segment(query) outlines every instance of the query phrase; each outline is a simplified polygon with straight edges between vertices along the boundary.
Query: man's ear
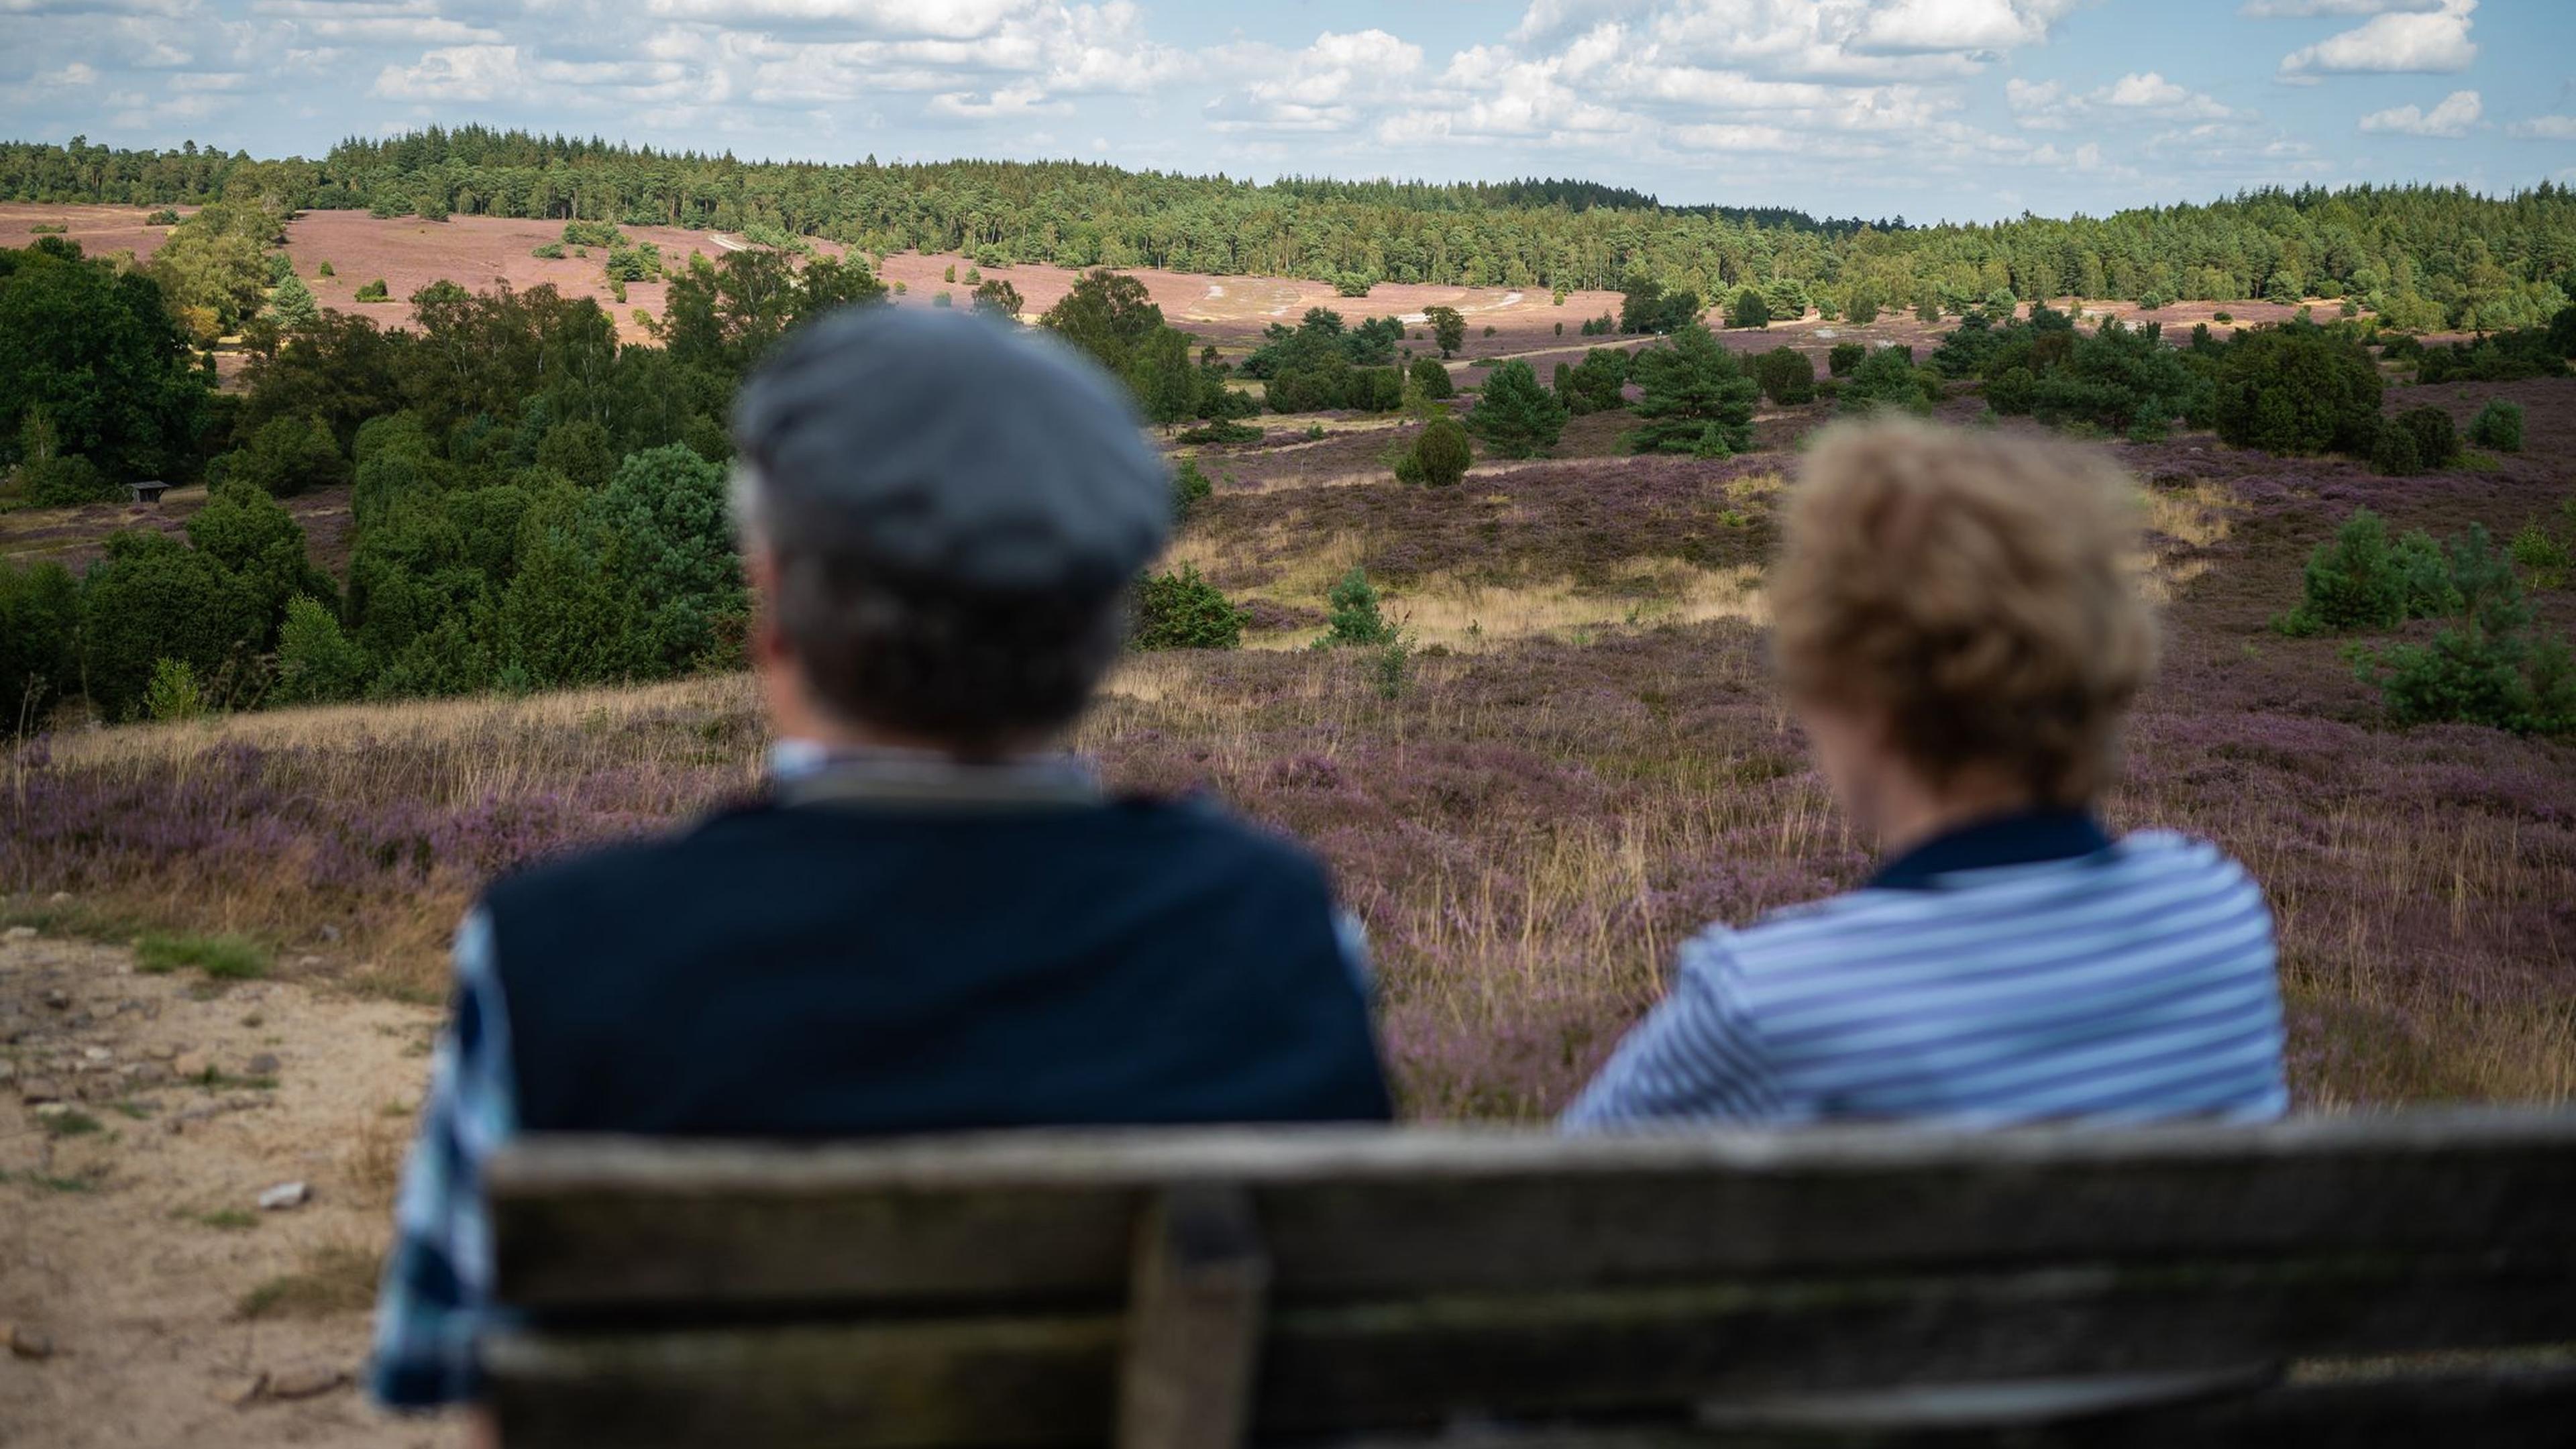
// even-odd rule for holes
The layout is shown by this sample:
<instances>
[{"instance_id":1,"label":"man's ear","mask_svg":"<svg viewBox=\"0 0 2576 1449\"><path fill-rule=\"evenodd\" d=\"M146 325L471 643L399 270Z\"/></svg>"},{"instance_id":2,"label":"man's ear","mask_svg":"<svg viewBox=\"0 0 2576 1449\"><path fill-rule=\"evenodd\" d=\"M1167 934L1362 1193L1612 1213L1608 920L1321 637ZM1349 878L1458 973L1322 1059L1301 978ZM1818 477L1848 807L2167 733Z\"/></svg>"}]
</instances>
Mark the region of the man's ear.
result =
<instances>
[{"instance_id":1,"label":"man's ear","mask_svg":"<svg viewBox=\"0 0 2576 1449\"><path fill-rule=\"evenodd\" d=\"M776 623L775 593L778 574L776 556L766 544L746 541L742 550L742 561L746 585L752 605L746 644L749 656L754 663L772 664L784 661L788 653L785 640Z\"/></svg>"}]
</instances>

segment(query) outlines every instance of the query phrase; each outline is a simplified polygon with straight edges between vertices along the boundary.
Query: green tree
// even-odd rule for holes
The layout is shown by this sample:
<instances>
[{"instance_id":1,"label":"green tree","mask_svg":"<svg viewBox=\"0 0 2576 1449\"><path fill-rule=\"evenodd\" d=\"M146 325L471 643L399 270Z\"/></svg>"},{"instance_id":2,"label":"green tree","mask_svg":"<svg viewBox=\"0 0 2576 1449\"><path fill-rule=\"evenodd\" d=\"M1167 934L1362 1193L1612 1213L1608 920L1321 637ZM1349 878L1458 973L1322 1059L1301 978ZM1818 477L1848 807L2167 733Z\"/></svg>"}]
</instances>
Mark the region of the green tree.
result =
<instances>
[{"instance_id":1,"label":"green tree","mask_svg":"<svg viewBox=\"0 0 2576 1449\"><path fill-rule=\"evenodd\" d=\"M1867 357L1869 350L1867 344L1859 342L1838 342L1833 345L1828 355L1828 370L1832 377L1839 378L1847 376Z\"/></svg>"},{"instance_id":2,"label":"green tree","mask_svg":"<svg viewBox=\"0 0 2576 1449\"><path fill-rule=\"evenodd\" d=\"M2275 623L2282 633L2297 636L2393 628L2407 618L2409 587L2406 566L2392 544L2383 518L2366 508L2358 510L2340 527L2333 541L2319 544L2311 553L2304 570L2302 603Z\"/></svg>"},{"instance_id":3,"label":"green tree","mask_svg":"<svg viewBox=\"0 0 2576 1449\"><path fill-rule=\"evenodd\" d=\"M1627 439L1631 452L1690 452L1703 449L1711 438L1731 452L1748 451L1753 443L1751 421L1759 389L1732 352L1719 343L1706 327L1695 323L1675 331L1668 343L1638 352L1630 370L1642 393L1633 410L1643 422Z\"/></svg>"},{"instance_id":4,"label":"green tree","mask_svg":"<svg viewBox=\"0 0 2576 1449\"><path fill-rule=\"evenodd\" d=\"M1437 401L1449 399L1455 395L1454 383L1447 368L1434 358L1416 358L1410 365L1409 374L1426 399Z\"/></svg>"},{"instance_id":5,"label":"green tree","mask_svg":"<svg viewBox=\"0 0 2576 1449\"><path fill-rule=\"evenodd\" d=\"M1466 421L1465 428L1503 458L1527 458L1553 450L1567 421L1567 406L1539 383L1534 371L1525 360L1511 359L1491 370Z\"/></svg>"},{"instance_id":6,"label":"green tree","mask_svg":"<svg viewBox=\"0 0 2576 1449\"><path fill-rule=\"evenodd\" d=\"M346 635L338 618L318 600L300 595L288 602L279 631L275 681L269 699L277 705L305 705L333 703L357 699L365 694L373 666L364 649Z\"/></svg>"},{"instance_id":7,"label":"green tree","mask_svg":"<svg viewBox=\"0 0 2576 1449\"><path fill-rule=\"evenodd\" d=\"M296 275L290 272L271 294L269 301L270 313L281 328L309 327L319 319L319 308L309 287Z\"/></svg>"},{"instance_id":8,"label":"green tree","mask_svg":"<svg viewBox=\"0 0 2576 1449\"><path fill-rule=\"evenodd\" d=\"M1000 278L988 278L978 285L973 294L973 305L976 310L1017 319L1021 314L1025 304L1019 291L1009 280Z\"/></svg>"},{"instance_id":9,"label":"green tree","mask_svg":"<svg viewBox=\"0 0 2576 1449\"><path fill-rule=\"evenodd\" d=\"M259 647L266 648L289 600L301 595L335 599L337 591L330 578L310 561L304 529L268 493L240 480L228 479L212 488L207 506L189 518L185 528L194 550L218 563L240 584Z\"/></svg>"},{"instance_id":10,"label":"green tree","mask_svg":"<svg viewBox=\"0 0 2576 1449\"><path fill-rule=\"evenodd\" d=\"M234 680L266 627L245 587L215 559L154 530L130 530L110 535L103 556L91 565L82 582L84 672L93 701L109 719L127 719L137 715L157 660L170 657L187 664L199 681Z\"/></svg>"},{"instance_id":11,"label":"green tree","mask_svg":"<svg viewBox=\"0 0 2576 1449\"><path fill-rule=\"evenodd\" d=\"M1114 374L1126 376L1138 349L1165 327L1164 317L1143 283L1133 276L1101 268L1093 271L1076 282L1063 299L1041 316L1039 324L1089 354Z\"/></svg>"},{"instance_id":12,"label":"green tree","mask_svg":"<svg viewBox=\"0 0 2576 1449\"><path fill-rule=\"evenodd\" d=\"M1174 516L1184 520L1213 494L1213 483L1193 458L1183 458L1174 470L1173 483Z\"/></svg>"},{"instance_id":13,"label":"green tree","mask_svg":"<svg viewBox=\"0 0 2576 1449\"><path fill-rule=\"evenodd\" d=\"M76 247L48 240L23 251L0 250L0 450L0 464L24 461L31 415L42 415L41 433L59 454L86 458L112 482L168 475L189 459L207 404L207 379L195 369L188 339L168 310L161 291L148 278L81 258Z\"/></svg>"},{"instance_id":14,"label":"green tree","mask_svg":"<svg viewBox=\"0 0 2576 1449\"><path fill-rule=\"evenodd\" d=\"M1191 356L1191 338L1186 334L1164 325L1151 332L1133 348L1125 378L1146 418L1169 433L1192 415L1200 395L1198 369Z\"/></svg>"},{"instance_id":15,"label":"green tree","mask_svg":"<svg viewBox=\"0 0 2576 1449\"><path fill-rule=\"evenodd\" d=\"M267 421L251 437L248 445L224 456L224 478L250 485L273 497L290 497L312 489L341 486L351 481L351 470L328 426L317 419L287 416Z\"/></svg>"},{"instance_id":16,"label":"green tree","mask_svg":"<svg viewBox=\"0 0 2576 1449\"><path fill-rule=\"evenodd\" d=\"M163 657L155 660L146 684L141 711L144 717L159 722L180 722L198 718L208 711L209 705L190 665L182 659Z\"/></svg>"},{"instance_id":17,"label":"green tree","mask_svg":"<svg viewBox=\"0 0 2576 1449\"><path fill-rule=\"evenodd\" d=\"M1766 327L1772 315L1769 299L1759 290L1749 286L1739 290L1726 308L1725 321L1729 329L1757 329Z\"/></svg>"},{"instance_id":18,"label":"green tree","mask_svg":"<svg viewBox=\"0 0 2576 1449\"><path fill-rule=\"evenodd\" d=\"M1397 637L1397 629L1382 617L1380 596L1362 568L1354 565L1327 593L1327 631L1317 647L1371 646L1392 643Z\"/></svg>"},{"instance_id":19,"label":"green tree","mask_svg":"<svg viewBox=\"0 0 2576 1449\"><path fill-rule=\"evenodd\" d=\"M0 557L0 730L12 736L39 726L51 705L79 688L80 595L77 580L57 562L41 561L21 566Z\"/></svg>"},{"instance_id":20,"label":"green tree","mask_svg":"<svg viewBox=\"0 0 2576 1449\"><path fill-rule=\"evenodd\" d=\"M620 462L606 426L582 417L554 424L545 434L535 453L536 466L552 471L587 489L606 487Z\"/></svg>"},{"instance_id":21,"label":"green tree","mask_svg":"<svg viewBox=\"0 0 2576 1449\"><path fill-rule=\"evenodd\" d=\"M1425 309L1425 320L1433 330L1433 338L1443 359L1452 356L1463 347L1466 330L1466 319L1456 308L1444 305L1433 305Z\"/></svg>"}]
</instances>

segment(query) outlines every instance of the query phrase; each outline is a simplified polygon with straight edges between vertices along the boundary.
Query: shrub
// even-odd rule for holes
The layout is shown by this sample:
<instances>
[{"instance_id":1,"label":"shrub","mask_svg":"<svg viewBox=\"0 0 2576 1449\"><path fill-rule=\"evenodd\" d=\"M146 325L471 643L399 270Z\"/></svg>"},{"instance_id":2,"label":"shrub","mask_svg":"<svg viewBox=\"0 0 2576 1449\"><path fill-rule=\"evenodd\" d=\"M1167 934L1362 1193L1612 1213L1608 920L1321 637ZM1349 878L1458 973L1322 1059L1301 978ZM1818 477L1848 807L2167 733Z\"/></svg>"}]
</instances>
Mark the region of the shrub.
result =
<instances>
[{"instance_id":1,"label":"shrub","mask_svg":"<svg viewBox=\"0 0 2576 1449\"><path fill-rule=\"evenodd\" d=\"M531 256L541 259L564 259L567 255L566 248L559 242L546 242L532 248Z\"/></svg>"},{"instance_id":2,"label":"shrub","mask_svg":"<svg viewBox=\"0 0 2576 1449\"><path fill-rule=\"evenodd\" d=\"M1556 445L1568 416L1566 406L1538 382L1534 371L1525 360L1513 359L1497 367L1489 374L1465 425L1496 453L1509 458L1525 458L1545 453Z\"/></svg>"},{"instance_id":3,"label":"shrub","mask_svg":"<svg viewBox=\"0 0 2576 1449\"><path fill-rule=\"evenodd\" d=\"M1416 358L1410 365L1410 374L1425 398L1432 400L1445 400L1455 396L1455 386L1448 371L1436 358Z\"/></svg>"},{"instance_id":4,"label":"shrub","mask_svg":"<svg viewBox=\"0 0 2576 1449\"><path fill-rule=\"evenodd\" d=\"M1328 614L1327 631L1317 647L1369 646L1390 644L1395 641L1398 631L1381 616L1380 597L1361 567L1355 566L1327 592Z\"/></svg>"},{"instance_id":5,"label":"shrub","mask_svg":"<svg viewBox=\"0 0 2576 1449\"><path fill-rule=\"evenodd\" d=\"M143 698L144 713L152 720L164 722L183 721L198 718L206 712L207 702L187 661L162 656L154 661Z\"/></svg>"},{"instance_id":6,"label":"shrub","mask_svg":"<svg viewBox=\"0 0 2576 1449\"><path fill-rule=\"evenodd\" d=\"M2213 421L2220 438L2229 443L2282 455L2338 451L2358 455L2370 452L2379 429L2382 382L2376 366L2358 342L2312 326L2253 331L2230 343L2216 366Z\"/></svg>"},{"instance_id":7,"label":"shrub","mask_svg":"<svg viewBox=\"0 0 2576 1449\"><path fill-rule=\"evenodd\" d=\"M336 269L331 261L324 259L317 266L317 276L328 278L336 276Z\"/></svg>"},{"instance_id":8,"label":"shrub","mask_svg":"<svg viewBox=\"0 0 2576 1449\"><path fill-rule=\"evenodd\" d=\"M2565 586L2571 563L2569 546L2554 537L2537 521L2527 523L2515 534L2510 547L2510 555L2515 565L2522 569L2527 582L2534 590L2556 590Z\"/></svg>"},{"instance_id":9,"label":"shrub","mask_svg":"<svg viewBox=\"0 0 2576 1449\"><path fill-rule=\"evenodd\" d=\"M329 426L315 418L288 416L272 419L253 434L247 446L225 455L225 481L248 483L279 499L314 489L349 483L351 467L341 454Z\"/></svg>"},{"instance_id":10,"label":"shrub","mask_svg":"<svg viewBox=\"0 0 2576 1449\"><path fill-rule=\"evenodd\" d=\"M2230 312L2223 310L2213 312L2213 320L2221 325L2230 324L2235 320Z\"/></svg>"},{"instance_id":11,"label":"shrub","mask_svg":"<svg viewBox=\"0 0 2576 1449\"><path fill-rule=\"evenodd\" d=\"M2474 524L2448 551L2452 587L2459 599L2452 624L2427 645L2398 645L2364 660L2359 677L2379 687L2392 719L2400 725L2452 721L2484 725L2517 733L2556 735L2576 733L2576 667L2566 643L2540 626L2511 568L2481 525Z\"/></svg>"},{"instance_id":12,"label":"shrub","mask_svg":"<svg viewBox=\"0 0 2576 1449\"><path fill-rule=\"evenodd\" d=\"M1769 301L1759 290L1748 286L1741 289L1727 305L1724 318L1726 326L1731 329L1764 328L1771 319L1772 313Z\"/></svg>"},{"instance_id":13,"label":"shrub","mask_svg":"<svg viewBox=\"0 0 2576 1449\"><path fill-rule=\"evenodd\" d=\"M2275 624L2282 632L2296 636L2396 627L2407 615L2408 582L2405 565L2391 544L2384 520L2369 509L2360 509L2342 525L2333 541L2316 546L2305 566L2303 602Z\"/></svg>"},{"instance_id":14,"label":"shrub","mask_svg":"<svg viewBox=\"0 0 2576 1449\"><path fill-rule=\"evenodd\" d=\"M1985 394L1989 405L1996 413L2006 415L2025 415L2033 410L2037 386L2036 375L2028 367L2016 366L2007 370L1987 385Z\"/></svg>"},{"instance_id":15,"label":"shrub","mask_svg":"<svg viewBox=\"0 0 2576 1449\"><path fill-rule=\"evenodd\" d=\"M2480 446L2504 452L2520 452L2523 446L2525 414L2521 404L2502 399L2491 399L2473 419L2468 432L2468 440Z\"/></svg>"},{"instance_id":16,"label":"shrub","mask_svg":"<svg viewBox=\"0 0 2576 1449\"><path fill-rule=\"evenodd\" d=\"M361 303L384 302L390 300L388 284L380 278L361 285L354 294L354 300Z\"/></svg>"},{"instance_id":17,"label":"shrub","mask_svg":"<svg viewBox=\"0 0 2576 1449\"><path fill-rule=\"evenodd\" d=\"M1336 275L1333 283L1337 296L1348 298L1365 298L1374 287L1374 280L1365 274L1346 272Z\"/></svg>"},{"instance_id":18,"label":"shrub","mask_svg":"<svg viewBox=\"0 0 2576 1449\"><path fill-rule=\"evenodd\" d=\"M2390 420L2389 424L2413 434L2419 461L2427 469L2446 467L2458 458L2460 447L2452 419L2443 408L2428 405L2406 410Z\"/></svg>"},{"instance_id":19,"label":"shrub","mask_svg":"<svg viewBox=\"0 0 2576 1449\"><path fill-rule=\"evenodd\" d=\"M621 231L611 223L602 221L570 220L562 228L560 239L563 244L575 247L610 247L623 243L626 239Z\"/></svg>"},{"instance_id":20,"label":"shrub","mask_svg":"<svg viewBox=\"0 0 2576 1449\"><path fill-rule=\"evenodd\" d=\"M1488 339L1493 338L1497 333L1497 329L1491 325L1485 325L1482 330L1482 336Z\"/></svg>"},{"instance_id":21,"label":"shrub","mask_svg":"<svg viewBox=\"0 0 2576 1449\"><path fill-rule=\"evenodd\" d=\"M73 506L115 499L119 489L90 459L76 455L59 455L20 466L20 475L28 504L41 507Z\"/></svg>"},{"instance_id":22,"label":"shrub","mask_svg":"<svg viewBox=\"0 0 2576 1449\"><path fill-rule=\"evenodd\" d=\"M2422 472L2425 466L2417 435L2411 430L2392 422L2382 425L2376 436L2371 449L2370 459L2373 470L2384 476L2409 476Z\"/></svg>"},{"instance_id":23,"label":"shrub","mask_svg":"<svg viewBox=\"0 0 2576 1449\"><path fill-rule=\"evenodd\" d=\"M1246 614L1199 574L1194 565L1185 565L1176 573L1153 574L1140 582L1136 592L1136 622L1131 641L1137 649L1233 649L1239 647Z\"/></svg>"},{"instance_id":24,"label":"shrub","mask_svg":"<svg viewBox=\"0 0 2576 1449\"><path fill-rule=\"evenodd\" d=\"M1173 499L1175 516L1186 518L1196 505L1212 496L1212 482L1198 466L1194 459L1183 459L1173 473Z\"/></svg>"},{"instance_id":25,"label":"shrub","mask_svg":"<svg viewBox=\"0 0 2576 1449\"><path fill-rule=\"evenodd\" d=\"M171 208L163 207L151 211L145 219L145 225L158 227L179 225L182 219L179 213Z\"/></svg>"},{"instance_id":26,"label":"shrub","mask_svg":"<svg viewBox=\"0 0 2576 1449\"><path fill-rule=\"evenodd\" d=\"M1216 420L1183 430L1176 435L1176 442L1189 445L1225 445L1255 443L1263 439L1264 431L1259 427L1226 420Z\"/></svg>"},{"instance_id":27,"label":"shrub","mask_svg":"<svg viewBox=\"0 0 2576 1449\"><path fill-rule=\"evenodd\" d=\"M1890 407L1918 413L1929 413L1932 404L1924 381L1917 373L1905 351L1897 348L1877 348L1845 379L1838 405L1842 413L1859 415Z\"/></svg>"},{"instance_id":28,"label":"shrub","mask_svg":"<svg viewBox=\"0 0 2576 1449\"><path fill-rule=\"evenodd\" d=\"M1624 388L1633 367L1629 354L1619 348L1589 348L1581 362L1570 367L1558 364L1562 380L1555 390L1571 414L1579 416L1625 408Z\"/></svg>"},{"instance_id":29,"label":"shrub","mask_svg":"<svg viewBox=\"0 0 2576 1449\"><path fill-rule=\"evenodd\" d=\"M1776 404L1787 406L1801 405L1813 401L1815 396L1815 376L1813 364L1807 356L1793 348L1784 346L1761 354L1752 360L1753 371L1764 395Z\"/></svg>"},{"instance_id":30,"label":"shrub","mask_svg":"<svg viewBox=\"0 0 2576 1449\"><path fill-rule=\"evenodd\" d=\"M1828 372L1831 377L1838 378L1847 376L1865 360L1869 351L1867 344L1860 342L1841 342L1833 345L1828 356Z\"/></svg>"},{"instance_id":31,"label":"shrub","mask_svg":"<svg viewBox=\"0 0 2576 1449\"><path fill-rule=\"evenodd\" d=\"M1409 484L1432 487L1449 487L1461 482L1473 460L1467 430L1454 418L1440 415L1426 424L1396 468L1399 479Z\"/></svg>"}]
</instances>

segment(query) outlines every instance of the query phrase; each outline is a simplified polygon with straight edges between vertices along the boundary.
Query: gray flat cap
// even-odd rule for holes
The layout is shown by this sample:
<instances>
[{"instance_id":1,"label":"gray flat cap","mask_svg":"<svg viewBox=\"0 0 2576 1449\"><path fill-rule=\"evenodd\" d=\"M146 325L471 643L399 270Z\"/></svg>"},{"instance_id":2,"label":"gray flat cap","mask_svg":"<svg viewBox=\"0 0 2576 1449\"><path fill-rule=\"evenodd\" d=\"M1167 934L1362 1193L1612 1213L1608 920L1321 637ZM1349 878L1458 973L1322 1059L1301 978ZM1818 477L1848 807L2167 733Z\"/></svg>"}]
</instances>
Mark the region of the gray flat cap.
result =
<instances>
[{"instance_id":1,"label":"gray flat cap","mask_svg":"<svg viewBox=\"0 0 2576 1449\"><path fill-rule=\"evenodd\" d=\"M740 453L760 473L762 522L776 541L852 540L860 563L925 583L1011 591L1098 591L1123 586L1159 552L1171 528L1170 473L1142 436L1140 420L1124 387L1083 355L1048 336L968 313L867 304L818 321L789 338L746 384L736 405L735 434Z\"/></svg>"}]
</instances>

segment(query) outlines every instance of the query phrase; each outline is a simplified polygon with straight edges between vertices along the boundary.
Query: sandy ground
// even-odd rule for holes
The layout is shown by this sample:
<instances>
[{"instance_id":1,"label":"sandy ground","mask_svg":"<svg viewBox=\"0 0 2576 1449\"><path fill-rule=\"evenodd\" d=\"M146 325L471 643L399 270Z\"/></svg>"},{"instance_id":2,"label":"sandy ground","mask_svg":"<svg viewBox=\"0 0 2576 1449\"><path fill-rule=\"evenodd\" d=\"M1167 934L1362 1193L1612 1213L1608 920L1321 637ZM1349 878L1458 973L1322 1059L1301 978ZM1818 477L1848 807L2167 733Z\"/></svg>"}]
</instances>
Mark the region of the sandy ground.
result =
<instances>
[{"instance_id":1,"label":"sandy ground","mask_svg":"<svg viewBox=\"0 0 2576 1449\"><path fill-rule=\"evenodd\" d=\"M392 1420L369 1408L349 1382L366 1353L365 1268L384 1243L393 1175L423 1081L436 1012L329 993L286 980L219 985L190 974L138 974L129 950L15 934L0 945L0 1332L0 1446L57 1449L183 1445L205 1449L301 1444L439 1449L462 1442L452 1422ZM261 1191L292 1180L309 1185L310 1202L290 1210L260 1211ZM302 1287L265 1312L245 1300L284 1282ZM181 1081L179 1071L212 1068L212 1080ZM65 1134L79 1120L99 1129Z\"/></svg>"}]
</instances>

